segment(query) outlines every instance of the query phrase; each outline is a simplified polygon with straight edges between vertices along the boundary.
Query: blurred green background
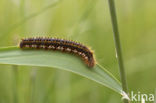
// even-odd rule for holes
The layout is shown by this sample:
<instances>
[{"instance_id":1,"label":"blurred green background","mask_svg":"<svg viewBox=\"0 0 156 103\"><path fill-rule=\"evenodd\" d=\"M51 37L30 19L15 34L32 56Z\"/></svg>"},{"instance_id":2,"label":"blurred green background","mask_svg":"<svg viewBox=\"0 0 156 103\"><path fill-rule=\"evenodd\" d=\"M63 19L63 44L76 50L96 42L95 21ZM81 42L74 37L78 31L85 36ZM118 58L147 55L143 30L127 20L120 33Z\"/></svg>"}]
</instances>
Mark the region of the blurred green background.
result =
<instances>
[{"instance_id":1,"label":"blurred green background","mask_svg":"<svg viewBox=\"0 0 156 103\"><path fill-rule=\"evenodd\" d=\"M13 46L18 45L18 43L22 37L47 36L64 38L79 41L91 47L94 51L98 62L119 79L120 79L117 63L110 18L107 0L0 0L0 47ZM0 65L0 103L121 103L121 96L111 90L89 80L80 76L64 71L58 70L51 68L30 67L24 66ZM122 46L128 82L129 91L145 93L154 93L156 86L156 37L156 0L117 0L116 5L118 20L120 35Z\"/></svg>"}]
</instances>

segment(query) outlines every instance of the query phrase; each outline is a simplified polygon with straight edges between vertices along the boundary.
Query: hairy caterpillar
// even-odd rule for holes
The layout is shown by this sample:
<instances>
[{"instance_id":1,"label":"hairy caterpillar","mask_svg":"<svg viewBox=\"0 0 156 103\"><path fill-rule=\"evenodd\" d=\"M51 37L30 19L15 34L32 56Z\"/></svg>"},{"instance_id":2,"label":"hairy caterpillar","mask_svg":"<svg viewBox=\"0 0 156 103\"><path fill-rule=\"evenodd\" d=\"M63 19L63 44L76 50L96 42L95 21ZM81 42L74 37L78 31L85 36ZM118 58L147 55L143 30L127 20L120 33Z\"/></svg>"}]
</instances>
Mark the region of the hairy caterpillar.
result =
<instances>
[{"instance_id":1,"label":"hairy caterpillar","mask_svg":"<svg viewBox=\"0 0 156 103\"><path fill-rule=\"evenodd\" d=\"M95 63L95 61L93 53L88 47L76 42L70 40L66 40L53 38L47 38L38 37L34 38L26 38L21 40L20 44L20 48L25 49L23 48L38 49L52 50L56 50L70 53L75 54L80 56L88 67L94 67Z\"/></svg>"}]
</instances>

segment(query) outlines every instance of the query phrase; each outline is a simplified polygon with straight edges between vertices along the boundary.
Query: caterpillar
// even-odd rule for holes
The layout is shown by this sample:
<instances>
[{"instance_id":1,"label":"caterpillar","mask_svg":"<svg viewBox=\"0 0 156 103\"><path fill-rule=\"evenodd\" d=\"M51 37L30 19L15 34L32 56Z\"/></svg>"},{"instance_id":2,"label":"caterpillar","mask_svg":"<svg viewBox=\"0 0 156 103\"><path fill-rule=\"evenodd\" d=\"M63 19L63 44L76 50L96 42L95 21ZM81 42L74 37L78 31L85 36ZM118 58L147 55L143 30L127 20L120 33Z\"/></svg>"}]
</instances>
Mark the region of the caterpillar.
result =
<instances>
[{"instance_id":1,"label":"caterpillar","mask_svg":"<svg viewBox=\"0 0 156 103\"><path fill-rule=\"evenodd\" d=\"M56 38L40 37L36 37L34 38L29 38L21 39L20 43L19 45L21 49L26 49L24 48L30 49L28 48L33 49L37 49L52 50L56 50L60 51L74 54L80 56L86 65L91 68L95 66L95 60L92 50L90 49L86 46L80 43L69 40L60 39Z\"/></svg>"}]
</instances>

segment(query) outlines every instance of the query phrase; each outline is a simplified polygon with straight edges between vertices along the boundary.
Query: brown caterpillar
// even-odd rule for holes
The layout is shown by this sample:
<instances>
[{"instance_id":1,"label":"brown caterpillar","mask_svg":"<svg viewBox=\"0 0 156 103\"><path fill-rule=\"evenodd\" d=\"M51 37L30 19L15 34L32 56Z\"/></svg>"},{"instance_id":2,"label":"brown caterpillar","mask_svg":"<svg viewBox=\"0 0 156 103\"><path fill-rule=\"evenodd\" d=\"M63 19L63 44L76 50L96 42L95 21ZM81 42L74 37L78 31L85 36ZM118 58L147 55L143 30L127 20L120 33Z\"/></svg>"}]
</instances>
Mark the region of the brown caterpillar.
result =
<instances>
[{"instance_id":1,"label":"brown caterpillar","mask_svg":"<svg viewBox=\"0 0 156 103\"><path fill-rule=\"evenodd\" d=\"M55 50L71 53L75 54L80 56L88 67L94 67L95 63L95 61L93 53L89 48L79 43L73 41L60 39L52 38L47 38L37 37L35 38L30 38L22 39L20 43L20 48L24 48L39 49L51 50Z\"/></svg>"}]
</instances>

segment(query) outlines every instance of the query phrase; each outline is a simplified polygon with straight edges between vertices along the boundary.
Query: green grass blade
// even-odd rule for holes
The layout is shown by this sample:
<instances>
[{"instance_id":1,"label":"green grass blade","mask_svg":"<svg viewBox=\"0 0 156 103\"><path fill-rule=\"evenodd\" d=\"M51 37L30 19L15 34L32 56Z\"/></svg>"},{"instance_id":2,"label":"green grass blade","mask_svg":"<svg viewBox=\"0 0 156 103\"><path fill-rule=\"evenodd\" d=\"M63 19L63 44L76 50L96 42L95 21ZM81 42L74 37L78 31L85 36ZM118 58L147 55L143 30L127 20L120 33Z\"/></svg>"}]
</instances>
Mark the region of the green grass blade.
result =
<instances>
[{"instance_id":1,"label":"green grass blade","mask_svg":"<svg viewBox=\"0 0 156 103\"><path fill-rule=\"evenodd\" d=\"M72 54L63 53L55 51L56 52L51 51L35 50L22 50L17 47L9 47L7 48L1 48L0 51L0 63L3 64L22 65L33 66L50 67L68 71L72 72L87 78L103 85L121 94L121 90L122 90L121 86L117 79L116 79L105 69L101 66L97 64L94 68L88 68L79 57L71 55Z\"/></svg>"}]
</instances>

